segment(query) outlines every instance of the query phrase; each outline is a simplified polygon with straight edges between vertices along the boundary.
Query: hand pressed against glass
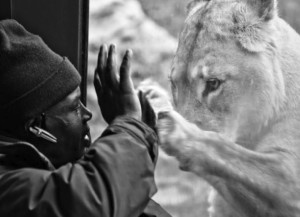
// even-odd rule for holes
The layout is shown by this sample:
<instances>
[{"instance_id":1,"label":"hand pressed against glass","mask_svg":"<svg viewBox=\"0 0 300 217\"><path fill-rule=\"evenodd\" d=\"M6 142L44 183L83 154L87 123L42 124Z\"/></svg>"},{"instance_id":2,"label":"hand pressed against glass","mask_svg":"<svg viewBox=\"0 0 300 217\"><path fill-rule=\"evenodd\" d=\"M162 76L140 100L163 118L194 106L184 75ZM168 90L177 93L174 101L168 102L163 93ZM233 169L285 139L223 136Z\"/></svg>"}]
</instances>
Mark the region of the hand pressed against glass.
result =
<instances>
[{"instance_id":1,"label":"hand pressed against glass","mask_svg":"<svg viewBox=\"0 0 300 217\"><path fill-rule=\"evenodd\" d=\"M97 67L95 71L94 82L95 88L98 98L98 103L105 121L110 124L112 120L118 116L125 115L132 117L138 120L141 120L141 108L139 100L137 95L134 89L133 84L131 77L131 73L130 68L131 63L132 51L131 50L127 50L123 58L120 69L120 73L117 73L116 49L114 45L110 45L108 53L106 45L101 45L99 53Z\"/></svg>"}]
</instances>

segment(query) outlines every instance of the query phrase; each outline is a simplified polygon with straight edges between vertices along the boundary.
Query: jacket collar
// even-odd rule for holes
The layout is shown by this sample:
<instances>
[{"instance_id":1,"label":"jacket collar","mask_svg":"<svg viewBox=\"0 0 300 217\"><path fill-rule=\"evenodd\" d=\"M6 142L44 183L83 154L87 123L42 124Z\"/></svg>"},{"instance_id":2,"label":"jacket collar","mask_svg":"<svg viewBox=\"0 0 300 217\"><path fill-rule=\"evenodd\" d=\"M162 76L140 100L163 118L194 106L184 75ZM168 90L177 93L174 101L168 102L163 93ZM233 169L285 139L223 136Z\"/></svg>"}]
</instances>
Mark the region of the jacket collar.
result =
<instances>
[{"instance_id":1,"label":"jacket collar","mask_svg":"<svg viewBox=\"0 0 300 217\"><path fill-rule=\"evenodd\" d=\"M40 152L31 144L27 142L16 139L8 135L4 135L3 133L0 133L0 164L11 167L18 168L22 168L27 167L41 169L52 170L56 169L54 167L48 158Z\"/></svg>"}]
</instances>

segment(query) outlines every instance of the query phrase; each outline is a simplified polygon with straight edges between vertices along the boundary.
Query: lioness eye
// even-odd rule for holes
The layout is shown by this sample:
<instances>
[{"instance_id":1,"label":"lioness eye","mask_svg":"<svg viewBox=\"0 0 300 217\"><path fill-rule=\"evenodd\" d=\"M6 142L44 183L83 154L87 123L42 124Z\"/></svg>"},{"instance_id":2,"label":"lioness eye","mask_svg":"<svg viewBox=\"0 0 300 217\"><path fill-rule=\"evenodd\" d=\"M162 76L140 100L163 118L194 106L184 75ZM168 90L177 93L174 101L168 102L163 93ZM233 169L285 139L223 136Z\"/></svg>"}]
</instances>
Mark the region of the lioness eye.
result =
<instances>
[{"instance_id":1,"label":"lioness eye","mask_svg":"<svg viewBox=\"0 0 300 217\"><path fill-rule=\"evenodd\" d=\"M210 92L214 91L218 89L221 83L222 82L218 79L214 78L210 79L209 78L206 82L206 88L208 92Z\"/></svg>"}]
</instances>

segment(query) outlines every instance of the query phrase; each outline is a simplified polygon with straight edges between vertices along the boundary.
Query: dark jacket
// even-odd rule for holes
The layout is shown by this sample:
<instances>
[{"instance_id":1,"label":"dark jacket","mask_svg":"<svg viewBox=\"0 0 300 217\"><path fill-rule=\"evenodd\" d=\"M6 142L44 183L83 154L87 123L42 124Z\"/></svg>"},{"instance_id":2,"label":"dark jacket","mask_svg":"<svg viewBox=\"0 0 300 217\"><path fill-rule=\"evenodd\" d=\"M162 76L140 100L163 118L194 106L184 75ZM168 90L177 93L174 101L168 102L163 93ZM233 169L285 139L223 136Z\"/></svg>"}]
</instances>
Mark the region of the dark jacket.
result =
<instances>
[{"instance_id":1,"label":"dark jacket","mask_svg":"<svg viewBox=\"0 0 300 217\"><path fill-rule=\"evenodd\" d=\"M70 163L56 169L52 166L51 162L32 145L28 143L0 135L0 217L121 217L154 216L160 217L169 215L162 210L158 205L150 200L151 196L156 192L156 188L153 176L157 152L157 138L155 133L143 123L127 117L121 117L116 119L94 143L84 157L76 163ZM145 213L140 215L146 209Z\"/></svg>"}]
</instances>

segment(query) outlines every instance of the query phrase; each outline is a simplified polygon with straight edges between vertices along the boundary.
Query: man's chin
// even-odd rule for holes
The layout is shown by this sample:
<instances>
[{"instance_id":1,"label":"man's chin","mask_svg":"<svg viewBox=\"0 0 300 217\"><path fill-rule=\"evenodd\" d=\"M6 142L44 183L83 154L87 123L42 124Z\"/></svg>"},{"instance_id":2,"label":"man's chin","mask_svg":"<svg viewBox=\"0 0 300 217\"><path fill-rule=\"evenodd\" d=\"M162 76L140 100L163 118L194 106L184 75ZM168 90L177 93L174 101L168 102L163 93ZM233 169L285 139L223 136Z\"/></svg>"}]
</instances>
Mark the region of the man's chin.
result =
<instances>
[{"instance_id":1,"label":"man's chin","mask_svg":"<svg viewBox=\"0 0 300 217\"><path fill-rule=\"evenodd\" d=\"M86 134L83 139L82 144L84 148L89 148L91 145L91 139L90 135Z\"/></svg>"},{"instance_id":2,"label":"man's chin","mask_svg":"<svg viewBox=\"0 0 300 217\"><path fill-rule=\"evenodd\" d=\"M85 134L85 135L82 140L83 155L87 152L91 145L91 137L89 133Z\"/></svg>"}]
</instances>

